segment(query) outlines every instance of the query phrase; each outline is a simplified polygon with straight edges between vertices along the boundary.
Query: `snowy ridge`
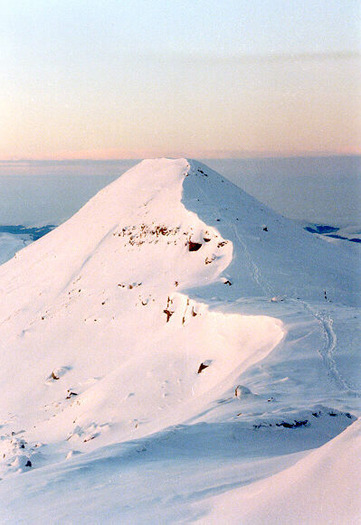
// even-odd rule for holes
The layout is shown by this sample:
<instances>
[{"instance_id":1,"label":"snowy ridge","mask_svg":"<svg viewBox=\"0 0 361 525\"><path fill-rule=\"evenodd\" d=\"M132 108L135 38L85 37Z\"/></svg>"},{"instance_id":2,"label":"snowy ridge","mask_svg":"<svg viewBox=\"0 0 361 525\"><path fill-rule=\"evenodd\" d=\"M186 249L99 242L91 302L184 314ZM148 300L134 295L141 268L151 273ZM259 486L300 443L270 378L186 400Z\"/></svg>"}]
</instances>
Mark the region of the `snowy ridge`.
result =
<instances>
[{"instance_id":1,"label":"snowy ridge","mask_svg":"<svg viewBox=\"0 0 361 525\"><path fill-rule=\"evenodd\" d=\"M14 523L25 516L16 509L16 496L36 482L45 487L27 498L28 519L35 521L44 498L56 521L87 520L87 510L80 515L76 508L90 496L81 489L76 502L58 510L49 492L55 479L63 478L71 468L80 487L89 482L82 466L87 464L94 478L93 520L101 517L104 496L109 503L107 518L135 523L151 515L151 520L173 520L160 503L168 499L166 487L159 479L154 499L148 489L138 489L143 502L136 510L131 491L118 500L125 483L134 486L135 467L157 462L157 469L166 468L175 479L183 467L189 473L189 495L183 495L175 506L182 521L209 512L192 506L192 501L216 494L245 483L247 463L255 461L256 479L262 479L292 464L309 449L321 446L349 426L358 414L356 402L361 390L356 376L347 364L356 360L355 345L341 344L355 318L359 295L352 283L359 282L354 251L328 244L268 209L202 164L184 159L160 159L141 162L95 196L67 222L18 253L15 258L0 267L0 386L6 394L0 402L0 478L0 498ZM113 480L117 477L118 461L127 464L124 481L114 481L114 490L106 494L99 463ZM191 475L199 457L205 475L199 477ZM224 469L215 474L215 460L225 459ZM66 493L70 487L64 480L58 488ZM264 446L268 438L284 445ZM178 491L186 490L181 481Z\"/></svg>"},{"instance_id":2,"label":"snowy ridge","mask_svg":"<svg viewBox=\"0 0 361 525\"><path fill-rule=\"evenodd\" d=\"M63 441L67 452L75 441L76 447L91 449L95 438L102 444L129 437L136 428L139 435L182 421L206 402L200 398L216 388L221 394L232 376L235 380L240 369L265 356L279 341L283 334L280 322L266 317L242 317L238 315L209 312L205 304L191 300L180 291L184 288L214 282L232 259L232 244L184 208L180 201L183 181L187 166L186 162L153 161L143 163L101 192L63 226L19 254L17 258L3 267L3 287L10 291L2 309L3 329L18 334L11 347L12 361L7 352L3 354L4 381L16 367L18 376L26 377L21 390L17 384L7 407L21 422L30 417L28 438L33 443L45 438ZM9 316L8 303L19 300L19 287L22 291L20 303L22 307ZM196 374L202 361L212 363L206 374ZM139 365L145 367L143 380L137 381ZM183 406L180 414L174 413L174 404ZM151 182L144 184L150 166ZM17 284L13 291L5 278ZM37 368L33 371L33 361L40 359ZM24 394L28 401L22 414ZM257 327L259 334L248 336Z\"/></svg>"}]
</instances>

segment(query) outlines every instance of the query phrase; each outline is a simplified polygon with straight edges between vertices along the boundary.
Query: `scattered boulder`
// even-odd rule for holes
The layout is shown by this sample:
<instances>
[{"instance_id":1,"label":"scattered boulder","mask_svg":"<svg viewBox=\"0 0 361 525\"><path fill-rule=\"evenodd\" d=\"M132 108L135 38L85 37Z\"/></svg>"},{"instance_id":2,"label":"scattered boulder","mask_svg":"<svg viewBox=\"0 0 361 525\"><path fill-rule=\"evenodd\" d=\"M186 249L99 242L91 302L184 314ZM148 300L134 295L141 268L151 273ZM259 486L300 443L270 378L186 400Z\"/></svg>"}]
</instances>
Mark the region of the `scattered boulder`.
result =
<instances>
[{"instance_id":1,"label":"scattered boulder","mask_svg":"<svg viewBox=\"0 0 361 525\"><path fill-rule=\"evenodd\" d=\"M276 423L277 428L278 427L282 427L290 429L299 428L299 427L308 426L308 421L307 419L305 420L300 420L302 421L295 420L291 423L283 421L279 423Z\"/></svg>"},{"instance_id":2,"label":"scattered boulder","mask_svg":"<svg viewBox=\"0 0 361 525\"><path fill-rule=\"evenodd\" d=\"M235 397L240 398L244 396L249 395L252 393L251 390L246 387L242 385L238 385L235 389Z\"/></svg>"},{"instance_id":3,"label":"scattered boulder","mask_svg":"<svg viewBox=\"0 0 361 525\"><path fill-rule=\"evenodd\" d=\"M203 362L199 365L198 371L197 373L199 374L204 370L209 367L212 361L211 360L207 360Z\"/></svg>"},{"instance_id":4,"label":"scattered boulder","mask_svg":"<svg viewBox=\"0 0 361 525\"><path fill-rule=\"evenodd\" d=\"M68 389L67 392L66 400L67 399L69 399L74 396L77 396L78 394Z\"/></svg>"},{"instance_id":5,"label":"scattered boulder","mask_svg":"<svg viewBox=\"0 0 361 525\"><path fill-rule=\"evenodd\" d=\"M94 433L96 434L92 434L88 436L83 439L83 442L86 443L94 439L99 436L99 433Z\"/></svg>"},{"instance_id":6,"label":"scattered boulder","mask_svg":"<svg viewBox=\"0 0 361 525\"><path fill-rule=\"evenodd\" d=\"M190 240L188 242L188 250L191 252L198 251L202 246L202 244L200 243L194 242Z\"/></svg>"},{"instance_id":7,"label":"scattered boulder","mask_svg":"<svg viewBox=\"0 0 361 525\"><path fill-rule=\"evenodd\" d=\"M170 318L173 314L175 312L168 310L170 309L165 309L162 311L166 314L167 318L166 322L169 322Z\"/></svg>"},{"instance_id":8,"label":"scattered boulder","mask_svg":"<svg viewBox=\"0 0 361 525\"><path fill-rule=\"evenodd\" d=\"M276 303L285 301L285 296L275 296L271 298L271 302L272 302Z\"/></svg>"},{"instance_id":9,"label":"scattered boulder","mask_svg":"<svg viewBox=\"0 0 361 525\"><path fill-rule=\"evenodd\" d=\"M54 369L53 370L46 380L46 383L51 383L55 381L57 381L65 374L70 370L70 367L65 366L63 367L62 367Z\"/></svg>"}]
</instances>

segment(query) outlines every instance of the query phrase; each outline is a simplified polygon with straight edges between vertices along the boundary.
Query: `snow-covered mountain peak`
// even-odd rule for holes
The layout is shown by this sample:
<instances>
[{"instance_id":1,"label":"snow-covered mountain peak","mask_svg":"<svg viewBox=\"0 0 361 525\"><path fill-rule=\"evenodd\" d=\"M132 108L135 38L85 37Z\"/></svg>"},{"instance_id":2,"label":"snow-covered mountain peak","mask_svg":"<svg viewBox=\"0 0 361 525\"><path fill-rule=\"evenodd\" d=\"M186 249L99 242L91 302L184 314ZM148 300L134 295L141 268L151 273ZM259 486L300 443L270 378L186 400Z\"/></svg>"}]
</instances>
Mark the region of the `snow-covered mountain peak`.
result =
<instances>
[{"instance_id":1,"label":"snow-covered mountain peak","mask_svg":"<svg viewBox=\"0 0 361 525\"><path fill-rule=\"evenodd\" d=\"M162 159L142 162L99 193L66 223L24 250L0 269L2 297L0 308L0 328L5 346L2 355L2 385L10 393L0 406L3 413L14 413L19 423L8 423L12 428L25 427L30 441L44 440L44 432L52 442L62 442L66 450L75 438L77 448L92 449L94 436L99 437L94 445L129 437L135 429L141 435L189 417L225 389L232 388L240 366L247 366L265 356L283 337L282 322L265 316L246 317L209 311L206 302L191 297L185 290L201 286L211 287L216 281L229 290L232 285L222 274L232 260L233 246L217 229L203 221L182 202L184 180L194 178L196 188L198 175L207 177L196 164L183 160ZM14 371L21 381L7 384ZM252 327L257 326L257 332L250 338ZM203 365L207 372L197 373Z\"/></svg>"},{"instance_id":2,"label":"snow-covered mountain peak","mask_svg":"<svg viewBox=\"0 0 361 525\"><path fill-rule=\"evenodd\" d=\"M270 210L205 165L188 159L156 159L143 161L101 191L65 223L27 247L0 268L0 387L5 394L0 401L0 478L26 471L41 477L49 469L66 469L66 457L81 469L82 462L93 464L95 454L145 453L149 442L154 444L154 454L167 443L184 455L188 442L212 461L229 442L225 457L236 457L243 440L250 451L246 461L253 461L261 449L281 456L321 445L354 422L354 405L350 402L360 395L356 375L334 357L337 341L334 323L336 313L340 322L359 300L358 292L350 283L359 282L353 249L332 246ZM286 432L298 432L295 444ZM340 349L351 362L356 357ZM275 439L276 448L266 442ZM267 465L265 472L276 471Z\"/></svg>"}]
</instances>

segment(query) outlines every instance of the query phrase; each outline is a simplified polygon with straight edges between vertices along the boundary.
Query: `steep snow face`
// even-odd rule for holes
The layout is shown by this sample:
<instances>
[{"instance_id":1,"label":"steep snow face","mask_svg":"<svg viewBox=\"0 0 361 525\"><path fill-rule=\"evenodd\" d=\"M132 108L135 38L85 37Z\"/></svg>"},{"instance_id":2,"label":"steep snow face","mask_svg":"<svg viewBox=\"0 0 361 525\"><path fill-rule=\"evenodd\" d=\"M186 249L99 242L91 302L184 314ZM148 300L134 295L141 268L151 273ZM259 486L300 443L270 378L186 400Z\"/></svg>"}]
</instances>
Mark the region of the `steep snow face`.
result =
<instances>
[{"instance_id":1,"label":"steep snow face","mask_svg":"<svg viewBox=\"0 0 361 525\"><path fill-rule=\"evenodd\" d=\"M229 523L238 523L237 496L228 490L243 487L241 497L257 503L257 489L266 492L280 469L280 481L272 492L274 501L282 502L282 479L290 485L293 473L303 476L302 493L307 497L306 484L313 467L322 474L324 462L333 449L326 444L354 422L361 393L358 347L358 246L332 246L271 211L208 168L196 161L160 159L140 163L99 193L66 223L26 248L0 268L0 386L4 394L0 401L0 478L0 499L3 516L11 523L38 522L40 513L47 509L46 521L86 523L93 520L130 523L219 519L223 503L230 502ZM289 516L298 505L297 496L290 490ZM350 450L356 450L355 433L350 433ZM320 455L307 455L312 448L319 448ZM277 522L281 505L273 507ZM58 506L58 493L64 500L64 506Z\"/></svg>"},{"instance_id":2,"label":"steep snow face","mask_svg":"<svg viewBox=\"0 0 361 525\"><path fill-rule=\"evenodd\" d=\"M0 268L1 296L0 308L1 372L1 388L8 394L0 403L2 418L7 421L5 433L25 431L20 437L33 445L38 442L57 443L64 456L71 449L89 450L103 444L149 433L194 415L234 384L240 372L267 355L283 337L282 323L274 318L263 316L243 316L210 311L205 303L189 298L182 290L221 281L221 286L229 288L233 284L219 276L232 260L233 244L181 203L184 178L193 176L188 160L163 160L143 162L103 190L66 223L22 251L12 260ZM6 465L9 465L8 440L4 440ZM18 460L10 461L11 470L19 468Z\"/></svg>"},{"instance_id":3,"label":"steep snow face","mask_svg":"<svg viewBox=\"0 0 361 525\"><path fill-rule=\"evenodd\" d=\"M280 296L321 302L325 300L348 305L360 305L361 268L357 261L358 247L330 245L322 239L314 237L292 221L277 214L206 166L198 162L191 161L190 177L184 181L183 202L188 209L193 211L210 225L216 227L223 236L232 241L234 248L232 264L227 268L227 276L236 286L232 289L231 298L242 296L269 297ZM221 300L228 300L231 294L221 286L217 286L217 294ZM199 295L211 299L209 290L203 289ZM350 281L354 283L353 287L349 286Z\"/></svg>"},{"instance_id":4,"label":"steep snow face","mask_svg":"<svg viewBox=\"0 0 361 525\"><path fill-rule=\"evenodd\" d=\"M266 479L255 483L251 490L247 487L231 491L227 494L215 497L212 503L213 510L197 522L213 524L224 523L241 523L247 525L278 524L282 522L296 525L300 523L358 523L361 516L361 504L360 500L361 436L360 421L358 421L339 436L319 449L314 451L293 466L274 476L271 483ZM209 507L209 501L207 507L203 502L203 508Z\"/></svg>"}]
</instances>

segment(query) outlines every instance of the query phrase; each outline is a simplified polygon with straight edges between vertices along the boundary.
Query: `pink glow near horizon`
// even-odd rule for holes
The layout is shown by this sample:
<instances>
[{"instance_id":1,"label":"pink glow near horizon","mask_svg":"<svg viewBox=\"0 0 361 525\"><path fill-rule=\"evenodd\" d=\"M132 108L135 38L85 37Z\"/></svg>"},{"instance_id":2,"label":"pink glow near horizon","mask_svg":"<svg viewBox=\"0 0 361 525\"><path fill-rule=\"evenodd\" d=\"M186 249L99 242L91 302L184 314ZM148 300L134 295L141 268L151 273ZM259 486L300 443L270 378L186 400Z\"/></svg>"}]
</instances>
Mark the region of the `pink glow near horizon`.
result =
<instances>
[{"instance_id":1,"label":"pink glow near horizon","mask_svg":"<svg viewBox=\"0 0 361 525\"><path fill-rule=\"evenodd\" d=\"M251 4L229 0L220 13L218 2L211 0L195 4L185 0L167 5L160 0L150 3L140 0L129 3L110 3L107 8L80 0L70 5L55 2L51 9L46 1L39 0L20 9L11 3L3 10L2 29L3 68L2 95L0 102L0 159L123 159L168 156L178 156L218 158L264 156L291 156L313 154L361 154L361 60L359 40L359 13L354 4L344 0L323 2L317 0L286 4L280 0L269 2L258 0Z\"/></svg>"}]
</instances>

